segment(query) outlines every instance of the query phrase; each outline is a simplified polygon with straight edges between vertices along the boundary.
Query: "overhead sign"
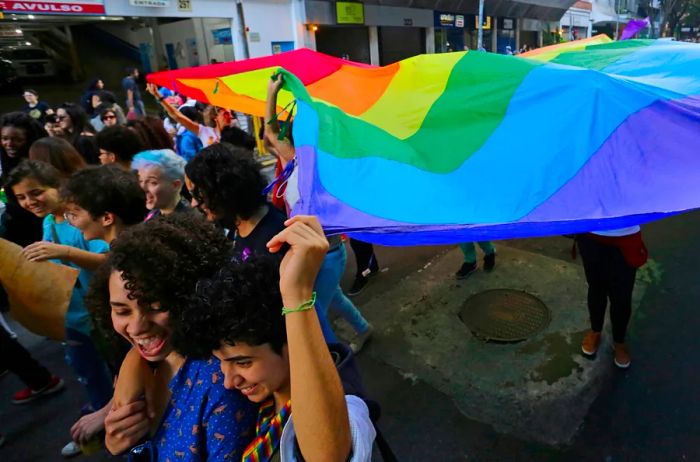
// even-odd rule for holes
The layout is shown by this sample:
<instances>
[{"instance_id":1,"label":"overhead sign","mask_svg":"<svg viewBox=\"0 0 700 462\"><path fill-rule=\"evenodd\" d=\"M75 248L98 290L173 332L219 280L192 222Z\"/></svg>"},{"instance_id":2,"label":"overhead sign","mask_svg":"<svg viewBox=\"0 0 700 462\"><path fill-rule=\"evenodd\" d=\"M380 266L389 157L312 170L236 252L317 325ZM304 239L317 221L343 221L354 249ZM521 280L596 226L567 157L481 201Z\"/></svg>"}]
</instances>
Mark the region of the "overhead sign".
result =
<instances>
[{"instance_id":1,"label":"overhead sign","mask_svg":"<svg viewBox=\"0 0 700 462\"><path fill-rule=\"evenodd\" d=\"M338 1L336 4L336 16L337 24L364 24L364 4L357 2L350 2Z\"/></svg>"},{"instance_id":2,"label":"overhead sign","mask_svg":"<svg viewBox=\"0 0 700 462\"><path fill-rule=\"evenodd\" d=\"M104 0L90 0L68 1L46 0L44 1L0 1L0 8L4 13L27 14L59 14L78 15L105 14Z\"/></svg>"},{"instance_id":3,"label":"overhead sign","mask_svg":"<svg viewBox=\"0 0 700 462\"><path fill-rule=\"evenodd\" d=\"M170 0L129 0L129 4L133 6L146 7L168 7L170 4Z\"/></svg>"},{"instance_id":4,"label":"overhead sign","mask_svg":"<svg viewBox=\"0 0 700 462\"><path fill-rule=\"evenodd\" d=\"M491 29L491 16L485 16L483 21L482 24L482 29L485 30ZM479 15L475 16L475 28L478 29L479 25Z\"/></svg>"},{"instance_id":5,"label":"overhead sign","mask_svg":"<svg viewBox=\"0 0 700 462\"><path fill-rule=\"evenodd\" d=\"M465 15L453 13L436 11L434 14L434 21L435 27L461 28L465 28Z\"/></svg>"}]
</instances>

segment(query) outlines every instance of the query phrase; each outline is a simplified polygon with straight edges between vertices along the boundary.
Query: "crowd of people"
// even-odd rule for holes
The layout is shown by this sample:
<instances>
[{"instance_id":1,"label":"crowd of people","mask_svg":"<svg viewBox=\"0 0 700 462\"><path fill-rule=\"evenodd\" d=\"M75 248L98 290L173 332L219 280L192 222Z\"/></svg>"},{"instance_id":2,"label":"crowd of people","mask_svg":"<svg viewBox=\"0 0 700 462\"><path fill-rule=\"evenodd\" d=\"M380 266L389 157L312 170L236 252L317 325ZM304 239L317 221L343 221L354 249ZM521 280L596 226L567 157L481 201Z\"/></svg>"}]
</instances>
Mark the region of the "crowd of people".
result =
<instances>
[{"instance_id":1,"label":"crowd of people","mask_svg":"<svg viewBox=\"0 0 700 462\"><path fill-rule=\"evenodd\" d=\"M49 107L33 89L24 91L25 108L0 117L0 176L7 199L0 221L0 236L23 247L22 257L35 262L50 261L79 269L65 319L65 358L84 387L89 401L74 413L80 417L69 431L71 440L62 450L64 457L78 454L97 442L114 455L128 454L134 460L223 460L266 461L281 460L370 461L376 431L374 405L364 394L353 357L372 336L373 327L339 286L348 258L342 237L325 235L317 217L289 215L297 199L295 151L291 130L275 116L282 77L270 80L263 133L250 133L246 118L229 110L200 103L151 84L145 88L162 110L158 116L148 115L139 90L138 71L130 68L122 83L125 109L97 78L78 102ZM588 281L592 329L581 348L591 356L598 348L607 301L610 297L618 367L630 365L624 342L636 264L626 259L643 245L637 230L582 237L580 244ZM13 372L27 385L12 398L19 405L63 390L65 382L34 360L4 323L0 328L0 368ZM358 294L380 269L371 244L350 239L357 261L357 274L349 295ZM255 154L258 136L276 157L278 178L268 187ZM348 346L338 341L328 315L331 309L347 320L356 332ZM462 280L477 270L476 248L471 242L461 245L465 261L455 276ZM478 242L484 253L484 271L494 270L496 251L491 242Z\"/></svg>"},{"instance_id":2,"label":"crowd of people","mask_svg":"<svg viewBox=\"0 0 700 462\"><path fill-rule=\"evenodd\" d=\"M74 413L78 419L69 431L71 440L61 452L69 457L102 442L109 452L147 460L369 460L376 431L360 387L347 394L342 372L359 377L352 358L372 335L372 327L339 286L346 265L346 249L341 237L326 237L316 217L288 216L293 203L279 183L271 195L262 194L268 184L255 153L257 136L267 140L267 149L278 157L280 171L293 153L293 144L281 138L273 119L262 133L249 133L246 118L227 109L206 105L149 84L146 88L162 111L157 115L147 115L138 82L138 71L130 68L122 83L125 106L96 78L79 100L51 107L32 89L24 91L25 107L0 118L0 175L6 198L0 218L0 236L23 247L22 256L33 262L49 261L79 269L65 318L65 358L84 387L89 401ZM35 361L4 322L0 330L0 369L15 373L27 386L11 398L18 405L62 391L66 383ZM358 293L379 269L371 244L352 241L359 264L351 294ZM338 342L327 314L333 309L350 322L357 332L346 347ZM4 290L0 306L8 306Z\"/></svg>"}]
</instances>

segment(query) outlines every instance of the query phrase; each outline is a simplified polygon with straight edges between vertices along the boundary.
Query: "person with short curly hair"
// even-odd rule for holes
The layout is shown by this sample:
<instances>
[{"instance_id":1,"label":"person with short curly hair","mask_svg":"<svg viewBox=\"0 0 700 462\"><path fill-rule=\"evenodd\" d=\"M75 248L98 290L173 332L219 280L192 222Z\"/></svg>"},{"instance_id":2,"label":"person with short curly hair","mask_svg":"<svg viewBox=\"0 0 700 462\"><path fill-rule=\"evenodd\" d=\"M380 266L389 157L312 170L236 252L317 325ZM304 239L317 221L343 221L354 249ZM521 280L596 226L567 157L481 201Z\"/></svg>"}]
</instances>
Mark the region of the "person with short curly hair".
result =
<instances>
[{"instance_id":1,"label":"person with short curly hair","mask_svg":"<svg viewBox=\"0 0 700 462\"><path fill-rule=\"evenodd\" d=\"M116 125L102 130L97 136L97 145L99 149L99 160L102 165L111 164L116 164L127 171L131 171L131 161L136 154L144 149L144 146L141 139L136 132L124 126Z\"/></svg>"},{"instance_id":2,"label":"person with short curly hair","mask_svg":"<svg viewBox=\"0 0 700 462\"><path fill-rule=\"evenodd\" d=\"M247 150L222 143L218 143L201 150L185 167L185 183L192 197L191 206L203 211L209 221L216 222L229 230L229 238L234 242L236 257L242 260L253 254L266 252L266 243L276 234L284 228L285 215L267 202L263 193L265 182L260 171L260 167Z\"/></svg>"},{"instance_id":3,"label":"person with short curly hair","mask_svg":"<svg viewBox=\"0 0 700 462\"><path fill-rule=\"evenodd\" d=\"M230 257L231 243L212 225L196 214L173 214L137 225L124 232L113 244L106 265L102 267L91 289L89 301L94 314L105 328L112 329L133 346L121 369L115 392L113 406L105 420L107 435L105 444L112 454L121 454L140 442L152 431L147 443L138 450L155 450L156 454L151 460L182 460L184 453L189 461L208 460L240 460L242 451L251 439L257 408L237 391L226 390L223 386L219 363L211 354L201 359L188 358L173 347L172 332L180 321L182 313L190 303L199 278L213 275ZM139 397L146 392L146 403Z\"/></svg>"},{"instance_id":4,"label":"person with short curly hair","mask_svg":"<svg viewBox=\"0 0 700 462\"><path fill-rule=\"evenodd\" d=\"M268 258L256 256L242 263L232 261L211 277L198 281L195 301L186 305L175 325L174 342L192 355L205 357L212 353L220 360L226 388L239 390L251 401L260 404L256 437L244 452L243 461L298 460L343 461L363 462L371 460L375 432L365 402L357 396L345 395L337 370L325 341L314 306L315 302L314 283L329 244L317 219L309 216L296 216L287 222L288 226L268 243L269 250L276 253L284 244L290 247L279 266Z\"/></svg>"},{"instance_id":5,"label":"person with short curly hair","mask_svg":"<svg viewBox=\"0 0 700 462\"><path fill-rule=\"evenodd\" d=\"M66 205L66 216L72 225L79 229L86 239L100 239L110 243L127 227L142 222L146 216L145 195L134 174L114 165L105 165L97 167L89 167L74 173L62 189L62 195Z\"/></svg>"}]
</instances>

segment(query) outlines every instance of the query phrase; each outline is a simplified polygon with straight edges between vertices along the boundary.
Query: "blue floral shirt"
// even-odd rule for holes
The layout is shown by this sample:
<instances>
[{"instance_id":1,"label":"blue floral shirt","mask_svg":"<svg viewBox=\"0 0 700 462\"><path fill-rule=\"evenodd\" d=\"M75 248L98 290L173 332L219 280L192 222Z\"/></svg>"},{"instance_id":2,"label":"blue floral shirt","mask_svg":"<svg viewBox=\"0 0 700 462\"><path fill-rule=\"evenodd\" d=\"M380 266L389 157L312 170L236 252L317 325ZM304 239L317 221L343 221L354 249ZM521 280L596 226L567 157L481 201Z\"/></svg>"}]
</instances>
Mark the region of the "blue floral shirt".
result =
<instances>
[{"instance_id":1,"label":"blue floral shirt","mask_svg":"<svg viewBox=\"0 0 700 462\"><path fill-rule=\"evenodd\" d=\"M189 461L240 461L243 452L254 436L258 407L237 391L226 390L223 385L223 375L220 370L220 364L218 358L212 357L208 361L187 359L169 384L172 395L171 400L165 412L160 426L152 440L157 452L157 460L174 462Z\"/></svg>"}]
</instances>

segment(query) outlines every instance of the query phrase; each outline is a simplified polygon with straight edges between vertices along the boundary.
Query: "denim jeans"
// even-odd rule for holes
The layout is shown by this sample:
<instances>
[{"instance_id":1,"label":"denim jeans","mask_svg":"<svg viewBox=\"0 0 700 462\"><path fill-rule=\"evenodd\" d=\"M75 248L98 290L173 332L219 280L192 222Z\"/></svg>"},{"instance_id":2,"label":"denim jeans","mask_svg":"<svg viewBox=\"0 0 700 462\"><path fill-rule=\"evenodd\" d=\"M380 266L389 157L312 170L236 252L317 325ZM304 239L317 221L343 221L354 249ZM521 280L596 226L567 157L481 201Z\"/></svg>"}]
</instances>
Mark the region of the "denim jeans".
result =
<instances>
[{"instance_id":1,"label":"denim jeans","mask_svg":"<svg viewBox=\"0 0 700 462\"><path fill-rule=\"evenodd\" d=\"M476 263L476 250L475 246L473 242L468 242L459 244L459 246L464 256L464 263ZM485 255L492 255L495 251L495 247L491 241L481 241L477 243L482 250Z\"/></svg>"},{"instance_id":2,"label":"denim jeans","mask_svg":"<svg viewBox=\"0 0 700 462\"><path fill-rule=\"evenodd\" d=\"M331 302L330 308L341 315L353 328L358 334L364 334L369 329L369 325L367 321L349 298L345 295L340 287L338 287Z\"/></svg>"},{"instance_id":3,"label":"denim jeans","mask_svg":"<svg viewBox=\"0 0 700 462\"><path fill-rule=\"evenodd\" d=\"M85 387L90 403L94 410L102 409L113 397L113 381L108 366L98 352L92 339L88 336L74 329L66 328L66 339L64 343L66 362L71 366L78 377L79 382Z\"/></svg>"}]
</instances>

